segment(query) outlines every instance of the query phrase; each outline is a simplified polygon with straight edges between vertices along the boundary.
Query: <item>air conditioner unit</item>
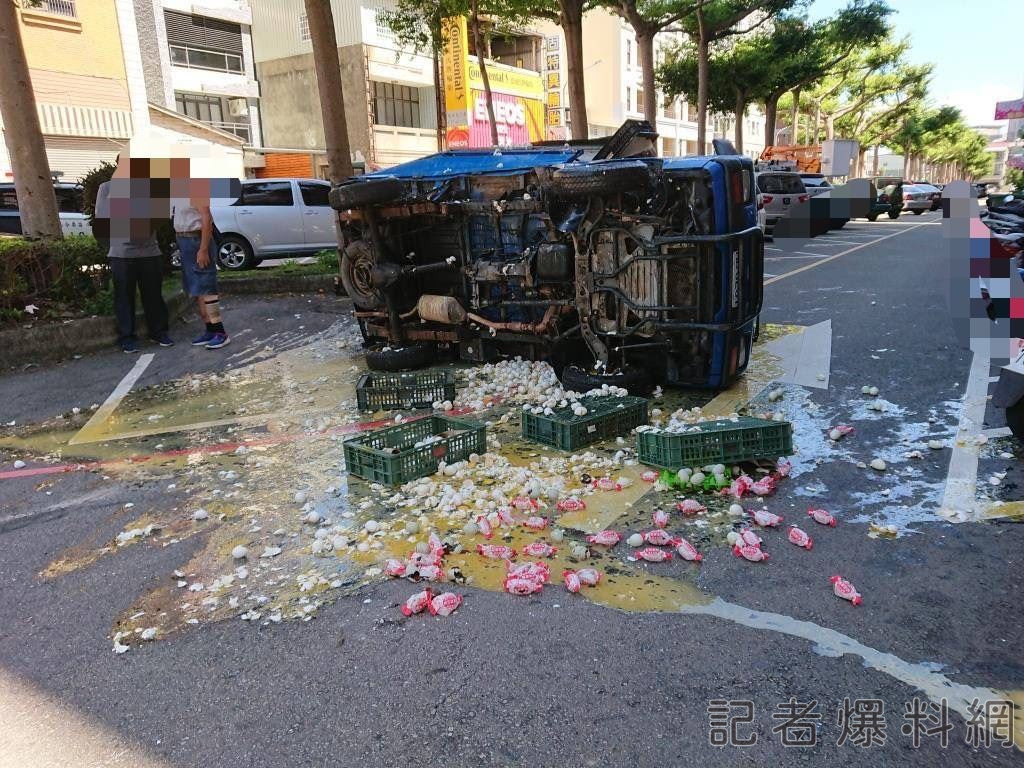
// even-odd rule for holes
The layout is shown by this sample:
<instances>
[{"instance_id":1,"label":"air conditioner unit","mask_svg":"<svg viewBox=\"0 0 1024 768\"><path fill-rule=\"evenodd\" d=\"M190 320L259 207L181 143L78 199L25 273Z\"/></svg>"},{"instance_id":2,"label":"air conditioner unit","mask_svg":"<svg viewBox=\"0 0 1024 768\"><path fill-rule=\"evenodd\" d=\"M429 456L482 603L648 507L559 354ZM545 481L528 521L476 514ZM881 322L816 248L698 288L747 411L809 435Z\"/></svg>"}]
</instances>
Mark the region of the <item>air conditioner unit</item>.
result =
<instances>
[{"instance_id":1,"label":"air conditioner unit","mask_svg":"<svg viewBox=\"0 0 1024 768\"><path fill-rule=\"evenodd\" d=\"M227 101L229 115L233 117L244 117L249 115L249 109L247 99L243 98L230 98Z\"/></svg>"}]
</instances>

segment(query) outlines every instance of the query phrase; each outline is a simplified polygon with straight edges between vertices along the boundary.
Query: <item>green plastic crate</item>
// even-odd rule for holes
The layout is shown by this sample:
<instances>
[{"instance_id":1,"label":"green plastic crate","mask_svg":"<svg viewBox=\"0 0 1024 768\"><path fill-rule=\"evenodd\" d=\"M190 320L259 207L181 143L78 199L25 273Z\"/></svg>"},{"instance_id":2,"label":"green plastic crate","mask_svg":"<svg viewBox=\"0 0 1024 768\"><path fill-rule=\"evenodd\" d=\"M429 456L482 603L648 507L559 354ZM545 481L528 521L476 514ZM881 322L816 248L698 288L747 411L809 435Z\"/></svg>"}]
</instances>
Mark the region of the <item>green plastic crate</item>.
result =
<instances>
[{"instance_id":1,"label":"green plastic crate","mask_svg":"<svg viewBox=\"0 0 1024 768\"><path fill-rule=\"evenodd\" d=\"M449 369L394 373L368 372L359 377L356 388L357 403L359 410L367 411L421 408L431 407L435 401L453 400L456 392L453 372Z\"/></svg>"},{"instance_id":2,"label":"green plastic crate","mask_svg":"<svg viewBox=\"0 0 1024 768\"><path fill-rule=\"evenodd\" d=\"M580 403L588 409L586 416L575 416L571 407L553 409L553 415L535 414L527 410L522 411L522 435L525 439L567 451L574 451L588 444L624 435L637 426L647 423L647 400L639 397L588 396L580 399Z\"/></svg>"},{"instance_id":3,"label":"green plastic crate","mask_svg":"<svg viewBox=\"0 0 1024 768\"><path fill-rule=\"evenodd\" d=\"M682 433L668 433L651 430L638 432L638 459L644 464L674 469L720 463L728 465L760 459L772 459L793 454L792 424L743 416L738 421L720 420L705 422L695 425L693 431Z\"/></svg>"},{"instance_id":4,"label":"green plastic crate","mask_svg":"<svg viewBox=\"0 0 1024 768\"><path fill-rule=\"evenodd\" d=\"M473 422L441 416L433 415L398 425L375 430L344 441L344 456L349 473L369 481L395 486L435 473L441 460L451 463L468 458L471 453L483 454L486 450L486 426ZM440 436L441 440L419 447L415 444L433 436Z\"/></svg>"}]
</instances>

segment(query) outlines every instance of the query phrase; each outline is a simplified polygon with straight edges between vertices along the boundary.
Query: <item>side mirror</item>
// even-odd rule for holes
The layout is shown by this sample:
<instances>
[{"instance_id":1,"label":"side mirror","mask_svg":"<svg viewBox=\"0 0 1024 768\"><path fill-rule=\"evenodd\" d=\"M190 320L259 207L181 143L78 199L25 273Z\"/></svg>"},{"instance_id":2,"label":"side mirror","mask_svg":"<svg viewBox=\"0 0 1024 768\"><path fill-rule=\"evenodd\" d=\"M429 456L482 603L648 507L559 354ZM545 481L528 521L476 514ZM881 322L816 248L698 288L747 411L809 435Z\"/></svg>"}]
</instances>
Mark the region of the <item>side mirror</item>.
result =
<instances>
[{"instance_id":1,"label":"side mirror","mask_svg":"<svg viewBox=\"0 0 1024 768\"><path fill-rule=\"evenodd\" d=\"M1002 199L1004 203L1009 203L1013 202L1014 198L1014 196L1012 195L1008 195Z\"/></svg>"}]
</instances>

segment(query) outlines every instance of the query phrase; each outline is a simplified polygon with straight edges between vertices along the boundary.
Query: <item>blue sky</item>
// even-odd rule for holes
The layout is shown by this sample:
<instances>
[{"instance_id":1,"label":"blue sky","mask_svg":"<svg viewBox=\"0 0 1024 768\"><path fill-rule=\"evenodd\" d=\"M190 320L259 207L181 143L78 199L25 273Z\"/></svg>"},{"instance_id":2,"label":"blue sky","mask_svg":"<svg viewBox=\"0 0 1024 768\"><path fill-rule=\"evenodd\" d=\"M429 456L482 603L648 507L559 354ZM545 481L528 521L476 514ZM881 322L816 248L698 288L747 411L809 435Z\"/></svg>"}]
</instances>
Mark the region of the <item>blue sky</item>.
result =
<instances>
[{"instance_id":1,"label":"blue sky","mask_svg":"<svg viewBox=\"0 0 1024 768\"><path fill-rule=\"evenodd\" d=\"M1022 97L1024 91L1024 0L887 0L895 12L890 18L898 37L909 36L911 40L911 60L915 63L933 63L935 68L930 88L931 99L938 104L950 104L959 107L971 124L993 124L994 102ZM830 15L847 4L846 0L813 0L809 12L812 19Z\"/></svg>"}]
</instances>

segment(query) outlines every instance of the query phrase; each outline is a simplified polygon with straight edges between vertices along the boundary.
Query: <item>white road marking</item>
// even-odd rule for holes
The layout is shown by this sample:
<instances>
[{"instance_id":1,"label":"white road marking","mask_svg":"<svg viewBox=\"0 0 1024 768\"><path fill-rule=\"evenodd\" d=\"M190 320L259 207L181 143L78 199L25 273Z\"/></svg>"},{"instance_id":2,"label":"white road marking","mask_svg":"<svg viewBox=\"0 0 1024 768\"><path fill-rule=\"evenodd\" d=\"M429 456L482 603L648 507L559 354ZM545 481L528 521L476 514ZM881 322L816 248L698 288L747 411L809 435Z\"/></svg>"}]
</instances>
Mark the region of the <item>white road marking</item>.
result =
<instances>
[{"instance_id":1,"label":"white road marking","mask_svg":"<svg viewBox=\"0 0 1024 768\"><path fill-rule=\"evenodd\" d=\"M922 222L908 227L885 235L875 240L860 244L839 252L820 259L798 268L777 276L773 276L771 280L766 280L765 285L817 267L846 255L882 241L908 232L915 228L929 225L929 222Z\"/></svg>"},{"instance_id":2,"label":"white road marking","mask_svg":"<svg viewBox=\"0 0 1024 768\"><path fill-rule=\"evenodd\" d=\"M773 247L769 246L765 246L765 250L778 251L783 251L783 249L781 248Z\"/></svg>"},{"instance_id":3,"label":"white road marking","mask_svg":"<svg viewBox=\"0 0 1024 768\"><path fill-rule=\"evenodd\" d=\"M88 437L89 433L107 421L155 357L154 353L148 353L140 356L133 367L118 384L109 396L82 428L68 443L72 445L90 441Z\"/></svg>"},{"instance_id":4,"label":"white road marking","mask_svg":"<svg viewBox=\"0 0 1024 768\"><path fill-rule=\"evenodd\" d=\"M990 376L988 377L988 381L989 383L993 383L998 382L998 381L1000 377L999 375L993 375L995 376Z\"/></svg>"},{"instance_id":5,"label":"white road marking","mask_svg":"<svg viewBox=\"0 0 1024 768\"><path fill-rule=\"evenodd\" d=\"M830 242L809 242L804 245L804 247L817 247L828 248L841 245L856 245L857 243L842 241L834 241Z\"/></svg>"},{"instance_id":6,"label":"white road marking","mask_svg":"<svg viewBox=\"0 0 1024 768\"><path fill-rule=\"evenodd\" d=\"M799 333L788 334L765 344L766 350L776 357L783 373L774 379L780 383L790 383L812 388L827 389L829 380L831 355L832 331L831 320L827 320L805 328ZM825 377L819 381L818 375Z\"/></svg>"},{"instance_id":7,"label":"white road marking","mask_svg":"<svg viewBox=\"0 0 1024 768\"><path fill-rule=\"evenodd\" d=\"M953 447L942 501L938 514L952 521L961 521L978 517L979 511L976 496L979 453L978 437L981 433L987 400L989 360L984 354L974 352L963 397L961 416Z\"/></svg>"}]
</instances>

